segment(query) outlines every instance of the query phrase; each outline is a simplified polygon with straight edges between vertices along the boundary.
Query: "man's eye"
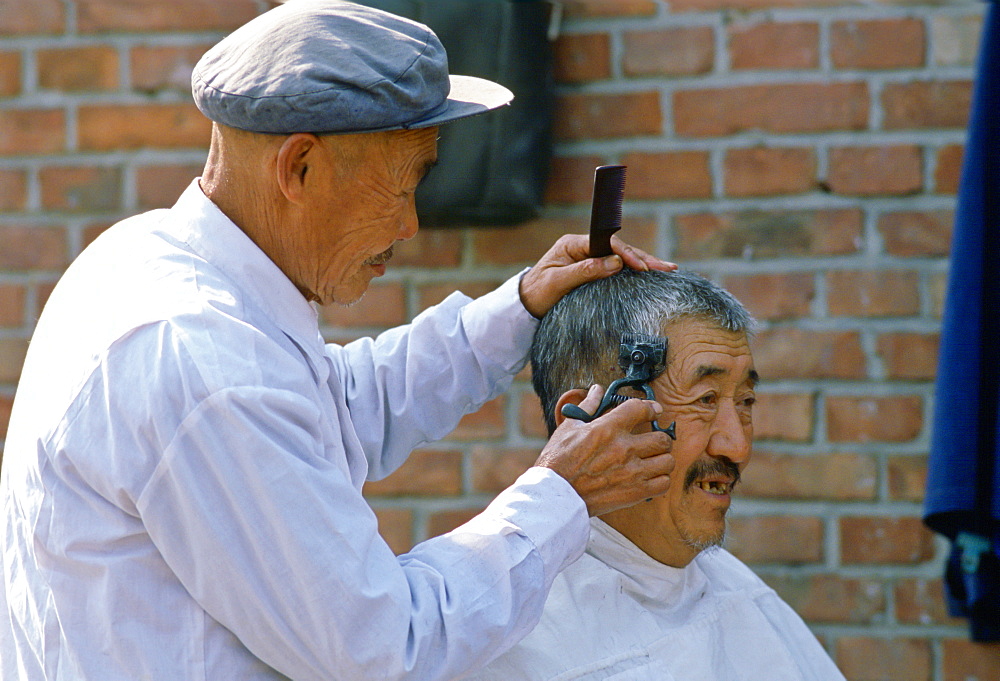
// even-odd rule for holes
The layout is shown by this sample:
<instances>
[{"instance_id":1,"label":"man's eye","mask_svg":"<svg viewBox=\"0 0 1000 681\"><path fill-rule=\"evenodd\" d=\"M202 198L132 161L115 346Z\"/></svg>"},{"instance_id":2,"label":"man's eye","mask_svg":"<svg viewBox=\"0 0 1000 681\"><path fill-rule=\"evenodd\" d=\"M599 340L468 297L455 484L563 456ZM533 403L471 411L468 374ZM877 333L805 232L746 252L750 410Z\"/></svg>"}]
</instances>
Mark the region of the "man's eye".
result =
<instances>
[{"instance_id":1,"label":"man's eye","mask_svg":"<svg viewBox=\"0 0 1000 681\"><path fill-rule=\"evenodd\" d=\"M715 396L713 392L700 397L698 401L702 404L709 405L714 404L715 400Z\"/></svg>"},{"instance_id":2,"label":"man's eye","mask_svg":"<svg viewBox=\"0 0 1000 681\"><path fill-rule=\"evenodd\" d=\"M756 400L755 396L748 396L742 400L742 404L747 407L751 407L755 404Z\"/></svg>"}]
</instances>

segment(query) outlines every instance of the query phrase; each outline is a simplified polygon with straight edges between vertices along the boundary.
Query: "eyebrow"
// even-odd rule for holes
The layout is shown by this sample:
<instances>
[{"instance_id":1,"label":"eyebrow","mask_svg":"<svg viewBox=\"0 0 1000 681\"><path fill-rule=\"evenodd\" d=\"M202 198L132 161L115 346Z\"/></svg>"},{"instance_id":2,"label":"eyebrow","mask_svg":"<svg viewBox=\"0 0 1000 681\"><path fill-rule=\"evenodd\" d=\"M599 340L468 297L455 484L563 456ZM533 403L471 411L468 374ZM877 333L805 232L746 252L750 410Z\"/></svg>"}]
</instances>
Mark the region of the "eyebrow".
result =
<instances>
[{"instance_id":1,"label":"eyebrow","mask_svg":"<svg viewBox=\"0 0 1000 681\"><path fill-rule=\"evenodd\" d=\"M713 365L700 365L695 372L696 380L700 380L707 377L723 374L727 374L729 370ZM760 378L758 373L755 369L750 369L747 375L747 379L750 383L751 387L755 387L759 382Z\"/></svg>"},{"instance_id":2,"label":"eyebrow","mask_svg":"<svg viewBox=\"0 0 1000 681\"><path fill-rule=\"evenodd\" d=\"M427 176L431 169L438 165L439 161L436 157L435 159L426 161L421 168L419 174L418 183L422 181Z\"/></svg>"}]
</instances>

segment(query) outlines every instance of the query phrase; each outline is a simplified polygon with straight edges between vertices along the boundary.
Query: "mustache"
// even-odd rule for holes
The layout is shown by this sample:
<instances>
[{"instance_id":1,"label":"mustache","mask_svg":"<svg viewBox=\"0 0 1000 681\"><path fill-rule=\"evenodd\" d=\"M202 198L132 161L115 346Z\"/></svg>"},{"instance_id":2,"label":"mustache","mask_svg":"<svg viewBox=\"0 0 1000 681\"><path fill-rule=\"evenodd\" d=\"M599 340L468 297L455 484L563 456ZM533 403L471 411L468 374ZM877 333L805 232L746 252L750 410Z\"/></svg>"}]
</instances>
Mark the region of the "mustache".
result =
<instances>
[{"instance_id":1,"label":"mustache","mask_svg":"<svg viewBox=\"0 0 1000 681\"><path fill-rule=\"evenodd\" d=\"M392 258L393 254L393 246L390 246L388 249L380 253L365 260L363 264L370 265L377 265L384 264Z\"/></svg>"},{"instance_id":2,"label":"mustache","mask_svg":"<svg viewBox=\"0 0 1000 681\"><path fill-rule=\"evenodd\" d=\"M740 480L741 473L737 464L725 458L699 459L692 464L685 475L684 490L688 489L695 481L712 476L724 476L732 480L733 489Z\"/></svg>"}]
</instances>

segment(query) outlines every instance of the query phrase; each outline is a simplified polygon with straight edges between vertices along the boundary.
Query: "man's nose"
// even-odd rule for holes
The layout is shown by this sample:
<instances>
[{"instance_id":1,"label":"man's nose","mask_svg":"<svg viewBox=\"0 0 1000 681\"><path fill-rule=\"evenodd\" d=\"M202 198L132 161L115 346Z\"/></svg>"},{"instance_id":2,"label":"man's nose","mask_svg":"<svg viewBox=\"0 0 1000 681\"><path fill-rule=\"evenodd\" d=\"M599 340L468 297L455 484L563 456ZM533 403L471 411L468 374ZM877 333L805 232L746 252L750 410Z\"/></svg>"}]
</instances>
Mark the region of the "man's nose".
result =
<instances>
[{"instance_id":1,"label":"man's nose","mask_svg":"<svg viewBox=\"0 0 1000 681\"><path fill-rule=\"evenodd\" d=\"M717 414L707 448L707 453L712 456L725 457L737 464L742 464L749 460L752 448L752 430L750 426L744 423L739 414L734 403L730 401L723 401Z\"/></svg>"}]
</instances>

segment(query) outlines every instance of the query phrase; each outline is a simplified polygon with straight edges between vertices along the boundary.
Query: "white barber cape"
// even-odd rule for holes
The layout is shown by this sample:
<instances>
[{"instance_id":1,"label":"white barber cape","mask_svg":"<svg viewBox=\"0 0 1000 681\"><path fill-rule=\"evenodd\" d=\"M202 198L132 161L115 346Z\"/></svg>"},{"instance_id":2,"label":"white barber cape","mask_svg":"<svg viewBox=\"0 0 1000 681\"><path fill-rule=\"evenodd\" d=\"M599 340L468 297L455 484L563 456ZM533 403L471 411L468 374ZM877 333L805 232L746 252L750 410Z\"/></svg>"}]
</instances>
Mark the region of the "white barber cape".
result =
<instances>
[{"instance_id":1,"label":"white barber cape","mask_svg":"<svg viewBox=\"0 0 1000 681\"><path fill-rule=\"evenodd\" d=\"M844 681L843 676L798 615L740 561L722 548L702 552L686 568L672 568L657 562L600 519L594 518L587 553L556 578L541 620L533 632L481 672L468 676L465 681L570 681Z\"/></svg>"},{"instance_id":2,"label":"white barber cape","mask_svg":"<svg viewBox=\"0 0 1000 681\"><path fill-rule=\"evenodd\" d=\"M474 302L457 293L408 325L343 347L322 343L315 310L266 256L203 195L195 181L172 209L153 211L117 224L88 247L57 285L36 328L16 397L3 460L0 532L0 677L12 681L226 681L369 679L449 679L500 653L533 627L555 574L584 550L588 528L584 503L561 477L533 467L476 518L450 534L424 542L398 559L378 536L375 516L360 494L363 481L385 476L400 465L413 448L446 435L462 416L503 391L523 364L536 323L519 302L517 278Z\"/></svg>"}]
</instances>

